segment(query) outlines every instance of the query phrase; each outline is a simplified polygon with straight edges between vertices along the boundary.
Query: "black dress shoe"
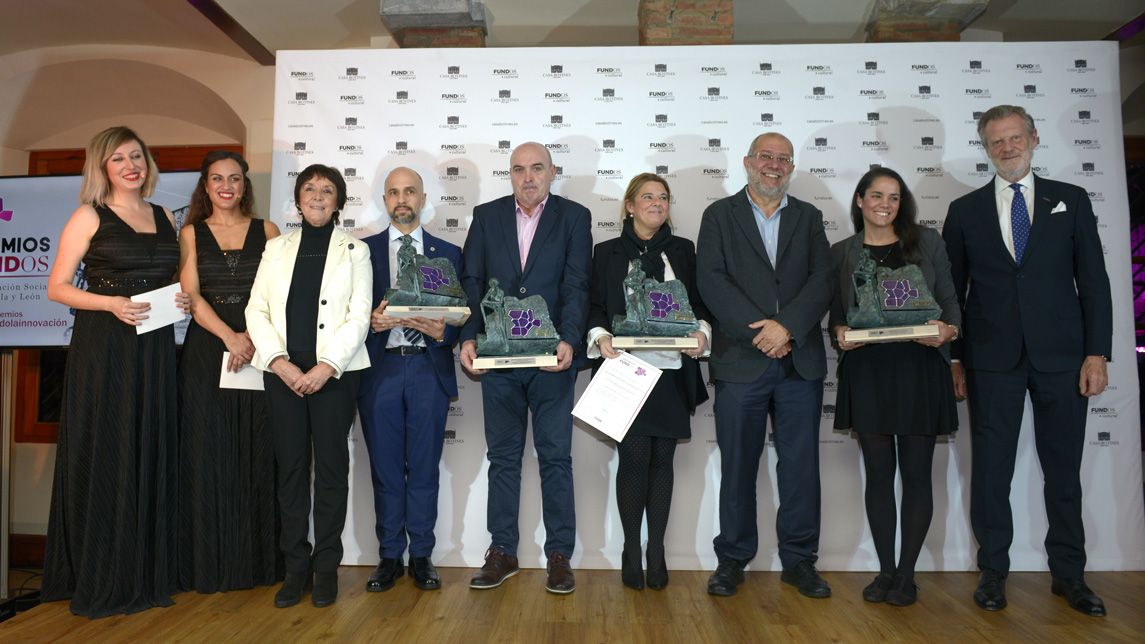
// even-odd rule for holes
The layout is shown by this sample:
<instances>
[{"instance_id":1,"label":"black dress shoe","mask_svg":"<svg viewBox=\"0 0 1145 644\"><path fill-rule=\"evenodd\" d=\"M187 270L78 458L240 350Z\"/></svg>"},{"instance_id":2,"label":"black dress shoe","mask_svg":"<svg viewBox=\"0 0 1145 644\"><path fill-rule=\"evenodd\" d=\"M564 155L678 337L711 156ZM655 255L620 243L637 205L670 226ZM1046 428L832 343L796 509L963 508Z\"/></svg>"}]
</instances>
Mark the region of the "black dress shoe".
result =
<instances>
[{"instance_id":1,"label":"black dress shoe","mask_svg":"<svg viewBox=\"0 0 1145 644\"><path fill-rule=\"evenodd\" d=\"M410 563L410 574L416 587L423 590L436 590L441 588L441 580L435 567L428 557L412 557Z\"/></svg>"},{"instance_id":2,"label":"black dress shoe","mask_svg":"<svg viewBox=\"0 0 1145 644\"><path fill-rule=\"evenodd\" d=\"M980 576L979 582L973 596L975 603L981 608L988 611L998 611L1006 607L1005 586L1006 574L991 570L983 570Z\"/></svg>"},{"instance_id":3,"label":"black dress shoe","mask_svg":"<svg viewBox=\"0 0 1145 644\"><path fill-rule=\"evenodd\" d=\"M663 590L668 584L668 570L666 565L664 548L662 543L657 545L650 543L647 548L646 559L647 557L647 570L645 576L645 580L648 587L654 590Z\"/></svg>"},{"instance_id":4,"label":"black dress shoe","mask_svg":"<svg viewBox=\"0 0 1145 644\"><path fill-rule=\"evenodd\" d=\"M313 590L311 595L312 605L319 608L329 606L335 603L338 593L338 579L337 570L326 572L315 572Z\"/></svg>"},{"instance_id":5,"label":"black dress shoe","mask_svg":"<svg viewBox=\"0 0 1145 644\"><path fill-rule=\"evenodd\" d=\"M720 560L716 569L709 578L707 586L707 592L712 595L721 596L732 596L736 594L738 585L744 582L744 573L743 566L737 562L729 559Z\"/></svg>"},{"instance_id":6,"label":"black dress shoe","mask_svg":"<svg viewBox=\"0 0 1145 644\"><path fill-rule=\"evenodd\" d=\"M1082 578L1072 579L1065 579L1053 578L1051 588L1053 594L1066 598L1071 608L1089 616L1102 617L1106 616L1106 611L1103 601L1087 586Z\"/></svg>"},{"instance_id":7,"label":"black dress shoe","mask_svg":"<svg viewBox=\"0 0 1145 644\"><path fill-rule=\"evenodd\" d=\"M286 573L284 580L280 588L275 595L275 606L278 608L285 608L296 605L300 602L305 591L310 588L312 574L308 571L304 573Z\"/></svg>"},{"instance_id":8,"label":"black dress shoe","mask_svg":"<svg viewBox=\"0 0 1145 644\"><path fill-rule=\"evenodd\" d=\"M908 606L914 604L917 600L917 587L913 580L913 575L905 576L897 573L893 579L892 584L886 595L886 603L893 606L902 607Z\"/></svg>"},{"instance_id":9,"label":"black dress shoe","mask_svg":"<svg viewBox=\"0 0 1145 644\"><path fill-rule=\"evenodd\" d=\"M887 593L891 586L894 579L893 574L881 572L862 592L863 599L868 602L877 603L885 601L887 597Z\"/></svg>"},{"instance_id":10,"label":"black dress shoe","mask_svg":"<svg viewBox=\"0 0 1145 644\"><path fill-rule=\"evenodd\" d=\"M402 577L404 568L402 558L383 558L368 578L366 589L369 592L382 592L391 589L395 584L396 580Z\"/></svg>"},{"instance_id":11,"label":"black dress shoe","mask_svg":"<svg viewBox=\"0 0 1145 644\"><path fill-rule=\"evenodd\" d=\"M781 575L781 581L796 587L802 595L813 598L825 598L830 597L831 591L829 586L816 570L812 562L808 560L802 560L793 567L783 571Z\"/></svg>"},{"instance_id":12,"label":"black dress shoe","mask_svg":"<svg viewBox=\"0 0 1145 644\"><path fill-rule=\"evenodd\" d=\"M641 562L642 554L639 545L631 546L627 543L625 543L622 551L621 570L622 583L627 587L637 590L642 590L645 584L644 575Z\"/></svg>"}]
</instances>

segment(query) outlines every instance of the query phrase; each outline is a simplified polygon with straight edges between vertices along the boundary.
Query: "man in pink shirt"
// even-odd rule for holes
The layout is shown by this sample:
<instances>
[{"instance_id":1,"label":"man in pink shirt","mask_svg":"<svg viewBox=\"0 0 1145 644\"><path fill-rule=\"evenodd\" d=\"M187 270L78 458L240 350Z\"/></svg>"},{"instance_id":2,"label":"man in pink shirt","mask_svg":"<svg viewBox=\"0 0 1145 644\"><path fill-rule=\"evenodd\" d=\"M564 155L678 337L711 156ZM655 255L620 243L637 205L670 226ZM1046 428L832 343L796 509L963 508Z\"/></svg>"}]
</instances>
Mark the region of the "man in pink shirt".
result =
<instances>
[{"instance_id":1,"label":"man in pink shirt","mask_svg":"<svg viewBox=\"0 0 1145 644\"><path fill-rule=\"evenodd\" d=\"M506 295L521 298L536 294L543 296L560 339L556 352L559 363L553 367L503 369L486 372L473 369L477 334L483 331L483 316L473 315L462 329L460 357L463 368L475 375L482 375L482 394L489 469L487 524L492 537L483 567L470 583L472 589L494 588L518 571L517 547L521 469L529 412L532 412L534 444L539 463L546 541L544 545L548 573L546 590L560 594L572 593L576 585L569 561L575 544L575 522L571 454L573 390L576 373L573 358L584 353L592 243L589 212L584 206L548 192L556 173L549 151L538 142L520 144L509 157L513 194L475 207L464 249L465 262L461 280L469 302L482 301L489 279L496 278Z\"/></svg>"}]
</instances>

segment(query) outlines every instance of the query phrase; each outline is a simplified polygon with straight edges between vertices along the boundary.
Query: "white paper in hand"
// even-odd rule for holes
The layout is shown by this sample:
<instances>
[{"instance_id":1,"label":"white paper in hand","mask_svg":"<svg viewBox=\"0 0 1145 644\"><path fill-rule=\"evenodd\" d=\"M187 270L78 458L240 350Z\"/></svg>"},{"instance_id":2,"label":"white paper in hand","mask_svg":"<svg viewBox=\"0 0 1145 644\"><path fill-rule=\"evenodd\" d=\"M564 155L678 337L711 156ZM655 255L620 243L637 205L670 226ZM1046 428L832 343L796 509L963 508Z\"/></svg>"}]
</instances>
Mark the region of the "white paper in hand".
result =
<instances>
[{"instance_id":1,"label":"white paper in hand","mask_svg":"<svg viewBox=\"0 0 1145 644\"><path fill-rule=\"evenodd\" d=\"M263 391L264 387L263 372L248 363L235 373L227 370L231 353L224 351L222 355L222 360L219 384L220 389L238 389Z\"/></svg>"},{"instance_id":2,"label":"white paper in hand","mask_svg":"<svg viewBox=\"0 0 1145 644\"><path fill-rule=\"evenodd\" d=\"M660 369L631 354L622 352L619 357L605 360L572 411L574 417L588 424L617 441L622 441L627 432L662 373Z\"/></svg>"},{"instance_id":3,"label":"white paper in hand","mask_svg":"<svg viewBox=\"0 0 1145 644\"><path fill-rule=\"evenodd\" d=\"M135 327L138 336L185 320L186 314L176 305L175 296L182 290L179 282L168 286L136 295L130 298L132 302L146 302L150 304L150 308L146 314L149 318L139 321L142 323Z\"/></svg>"}]
</instances>

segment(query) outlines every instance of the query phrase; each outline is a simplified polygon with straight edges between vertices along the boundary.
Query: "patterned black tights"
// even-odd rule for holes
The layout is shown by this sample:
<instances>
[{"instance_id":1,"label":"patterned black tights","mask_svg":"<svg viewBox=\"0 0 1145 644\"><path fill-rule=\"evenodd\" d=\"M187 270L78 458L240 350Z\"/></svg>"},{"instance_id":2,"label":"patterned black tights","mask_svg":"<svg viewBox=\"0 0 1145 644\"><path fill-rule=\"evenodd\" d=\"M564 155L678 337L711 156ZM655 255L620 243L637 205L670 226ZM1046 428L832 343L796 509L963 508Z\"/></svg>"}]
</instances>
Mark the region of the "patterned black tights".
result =
<instances>
[{"instance_id":1,"label":"patterned black tights","mask_svg":"<svg viewBox=\"0 0 1145 644\"><path fill-rule=\"evenodd\" d=\"M619 457L616 485L617 501L625 542L630 548L640 545L641 522L646 509L647 513L649 546L651 550L662 549L671 502L674 480L673 460L677 442L675 438L629 435L618 445Z\"/></svg>"}]
</instances>

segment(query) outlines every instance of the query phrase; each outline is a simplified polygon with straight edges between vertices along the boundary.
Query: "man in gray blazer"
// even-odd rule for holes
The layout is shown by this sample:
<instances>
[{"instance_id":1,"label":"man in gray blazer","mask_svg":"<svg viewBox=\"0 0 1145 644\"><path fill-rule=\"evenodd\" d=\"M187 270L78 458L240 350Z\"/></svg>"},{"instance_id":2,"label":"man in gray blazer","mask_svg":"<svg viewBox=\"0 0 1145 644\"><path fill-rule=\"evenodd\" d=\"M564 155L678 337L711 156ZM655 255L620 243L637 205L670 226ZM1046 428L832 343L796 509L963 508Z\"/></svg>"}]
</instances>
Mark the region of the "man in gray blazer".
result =
<instances>
[{"instance_id":1,"label":"man in gray blazer","mask_svg":"<svg viewBox=\"0 0 1145 644\"><path fill-rule=\"evenodd\" d=\"M831 261L821 210L786 193L794 165L792 142L780 133L764 133L754 139L743 162L748 179L746 189L710 205L703 214L697 245L697 282L701 296L714 317L710 365L716 388L714 405L717 439L721 454L720 534L713 540L719 565L708 581L708 593L730 597L744 579L743 568L757 554L756 479L765 442L767 417L773 412L773 435L778 458L777 481L780 503L777 513L778 552L784 569L781 579L809 597L829 597L831 589L814 568L819 540L820 513L819 440L823 377L827 368L820 322L831 300Z\"/></svg>"}]
</instances>

